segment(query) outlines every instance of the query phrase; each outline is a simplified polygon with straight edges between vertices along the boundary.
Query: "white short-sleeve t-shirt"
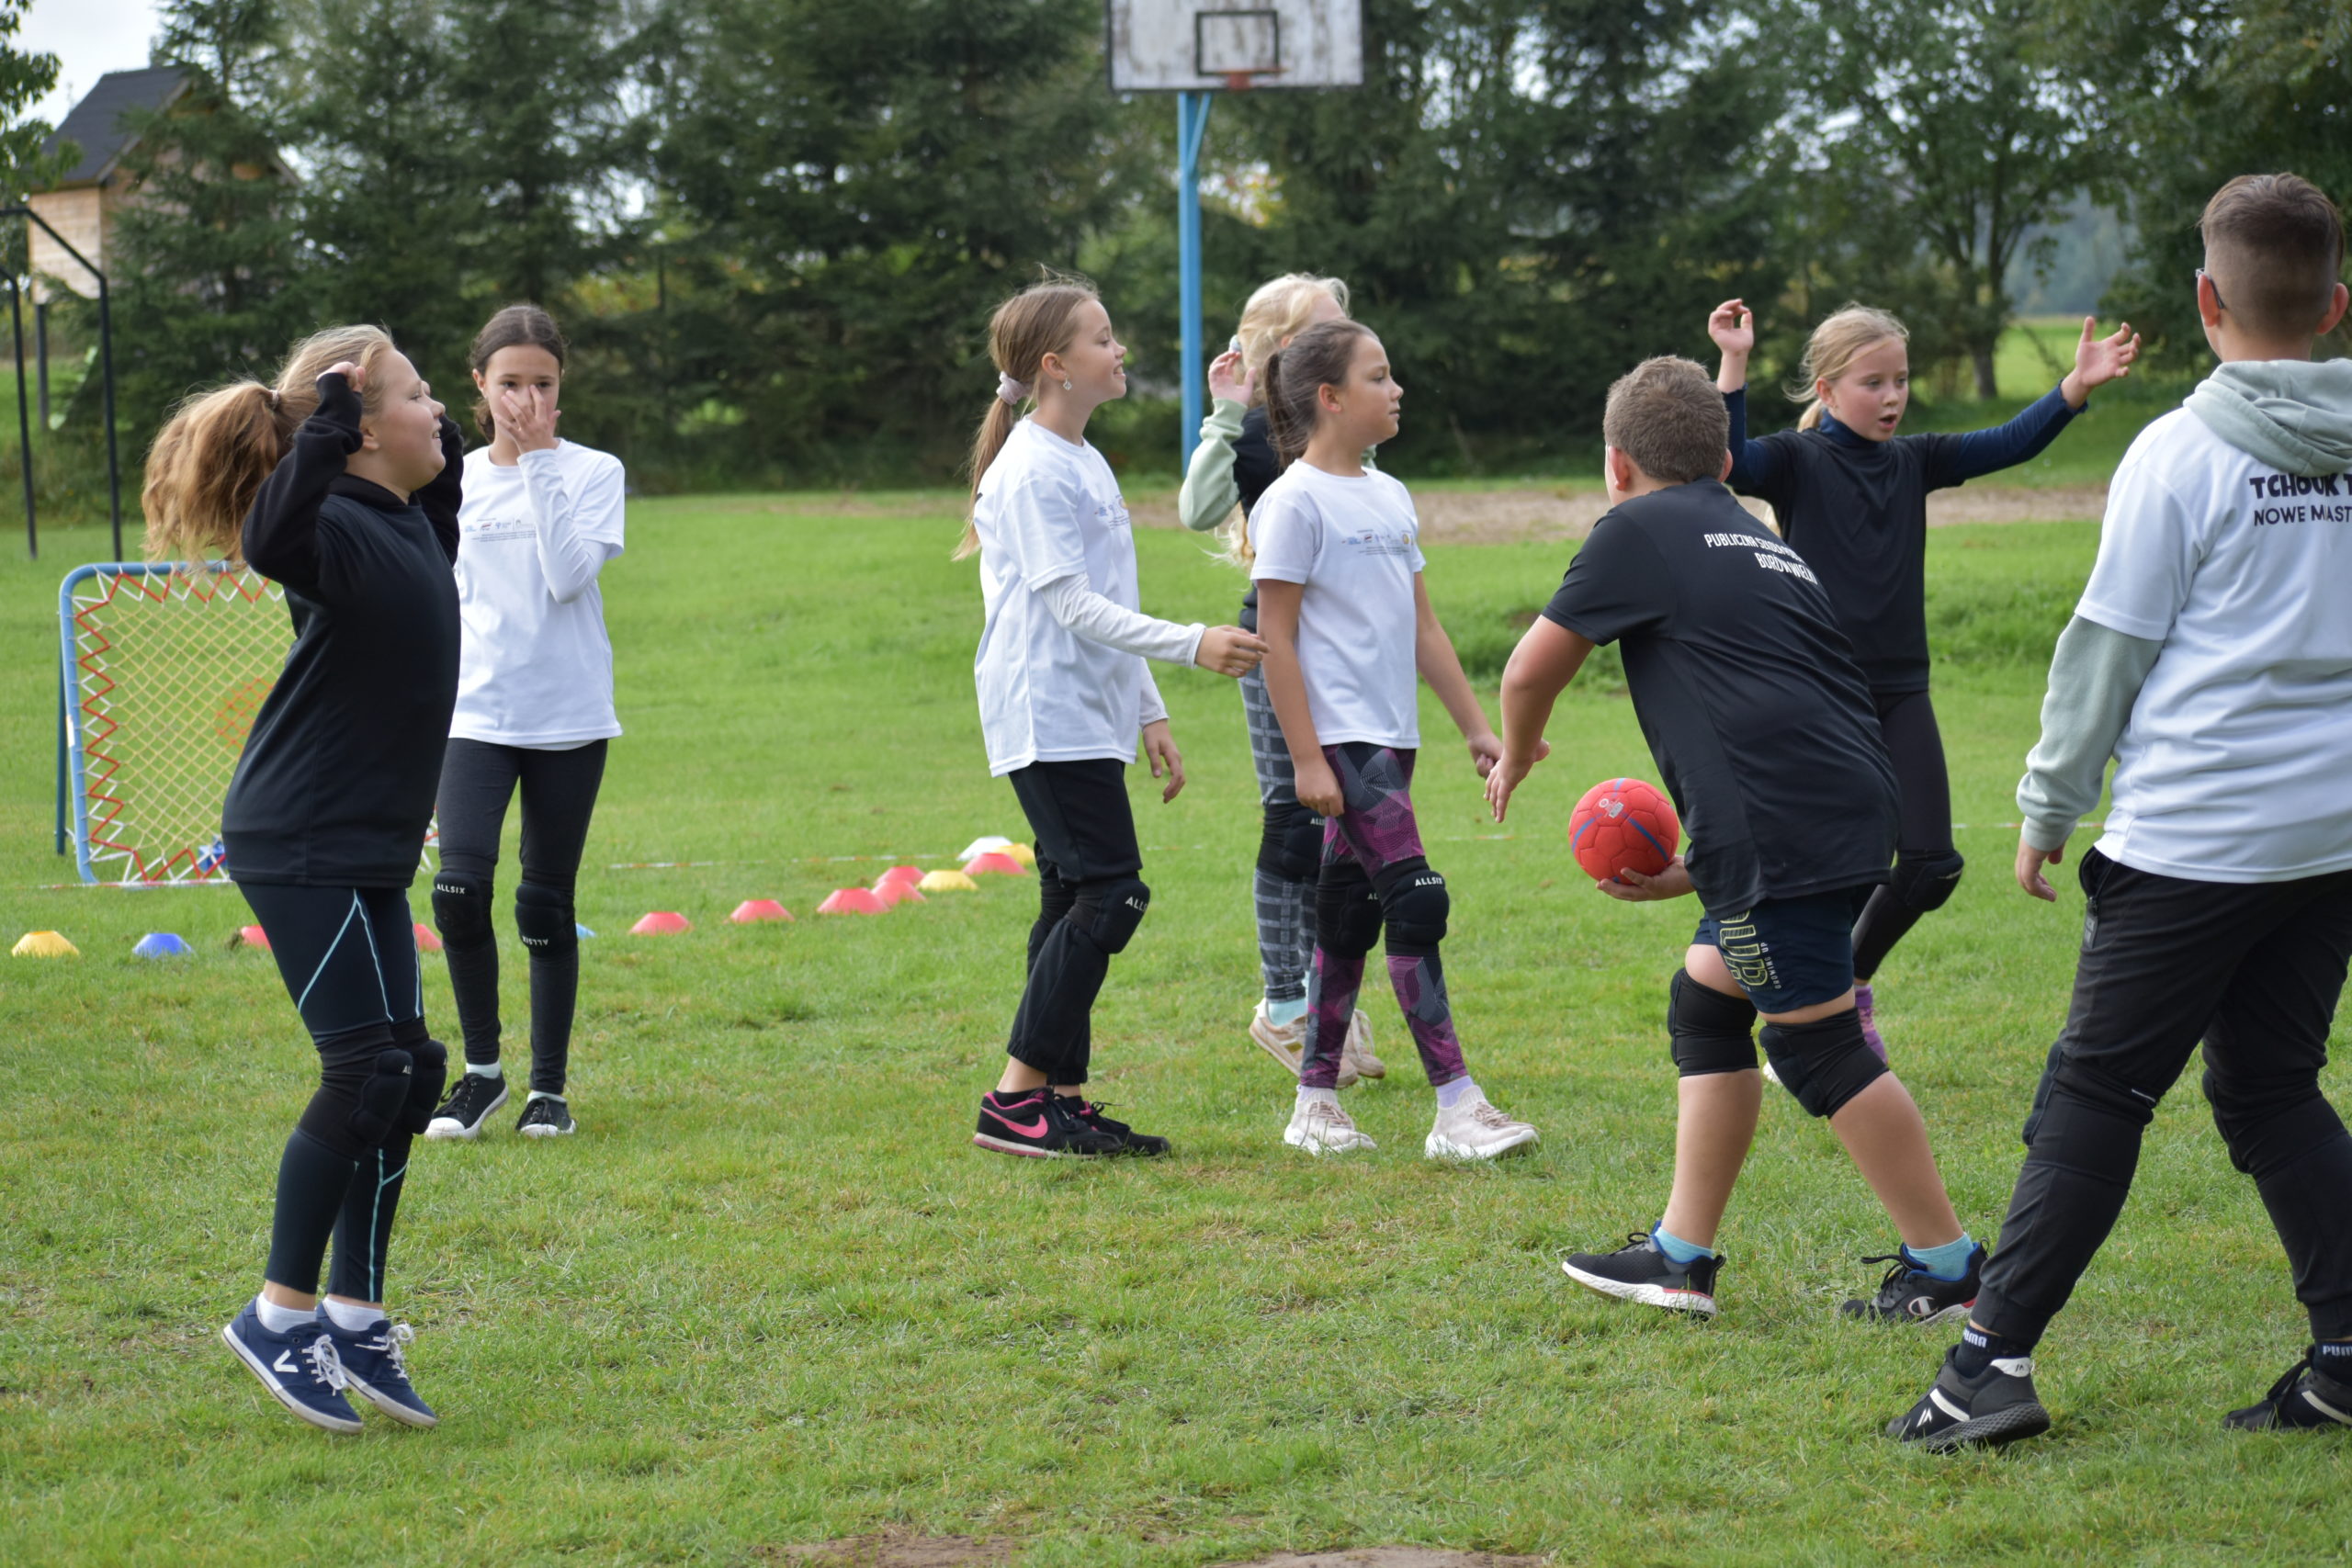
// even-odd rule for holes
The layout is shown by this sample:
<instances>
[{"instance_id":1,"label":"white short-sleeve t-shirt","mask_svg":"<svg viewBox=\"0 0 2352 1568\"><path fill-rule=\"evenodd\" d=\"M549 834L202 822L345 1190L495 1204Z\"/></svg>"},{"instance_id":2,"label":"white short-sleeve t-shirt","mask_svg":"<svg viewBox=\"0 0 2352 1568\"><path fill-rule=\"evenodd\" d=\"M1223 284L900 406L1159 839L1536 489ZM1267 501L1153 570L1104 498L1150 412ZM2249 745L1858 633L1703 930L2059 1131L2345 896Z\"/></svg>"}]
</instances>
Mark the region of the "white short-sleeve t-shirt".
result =
<instances>
[{"instance_id":1,"label":"white short-sleeve t-shirt","mask_svg":"<svg viewBox=\"0 0 2352 1568\"><path fill-rule=\"evenodd\" d=\"M2163 646L2118 743L2111 807L2098 849L2109 859L2151 873L2205 882L2291 881L2352 866L2352 474L2301 479L2269 467L2222 440L2186 408L2154 420L2132 443L2111 485L2096 564L2076 613L2086 620Z\"/></svg>"},{"instance_id":2,"label":"white short-sleeve t-shirt","mask_svg":"<svg viewBox=\"0 0 2352 1568\"><path fill-rule=\"evenodd\" d=\"M1261 494L1249 519L1256 552L1252 578L1302 584L1296 649L1318 741L1325 746L1358 741L1406 750L1419 746L1414 579L1426 564L1418 546L1418 520L1409 493L1396 479L1375 471L1342 478L1296 460Z\"/></svg>"},{"instance_id":3,"label":"white short-sleeve t-shirt","mask_svg":"<svg viewBox=\"0 0 2352 1568\"><path fill-rule=\"evenodd\" d=\"M1023 418L982 478L973 516L979 541L984 623L974 665L982 728L992 776L1004 774L1041 761L1134 760L1148 682L1143 659L1079 636L1056 621L1036 589L1080 573L1093 591L1130 612L1140 609L1131 522L1110 466L1091 445L1070 443Z\"/></svg>"},{"instance_id":4,"label":"white short-sleeve t-shirt","mask_svg":"<svg viewBox=\"0 0 2352 1568\"><path fill-rule=\"evenodd\" d=\"M619 458L565 441L550 451L526 453L514 466L494 464L486 446L466 455L456 577L463 627L458 690L451 737L531 749L561 750L621 734L615 705L613 654L603 616L601 587L594 581L569 603L556 600L540 560L540 529L549 525L569 529L618 555L624 536L625 472ZM541 466L543 492L561 496L567 513L549 524L533 500L526 463Z\"/></svg>"}]
</instances>

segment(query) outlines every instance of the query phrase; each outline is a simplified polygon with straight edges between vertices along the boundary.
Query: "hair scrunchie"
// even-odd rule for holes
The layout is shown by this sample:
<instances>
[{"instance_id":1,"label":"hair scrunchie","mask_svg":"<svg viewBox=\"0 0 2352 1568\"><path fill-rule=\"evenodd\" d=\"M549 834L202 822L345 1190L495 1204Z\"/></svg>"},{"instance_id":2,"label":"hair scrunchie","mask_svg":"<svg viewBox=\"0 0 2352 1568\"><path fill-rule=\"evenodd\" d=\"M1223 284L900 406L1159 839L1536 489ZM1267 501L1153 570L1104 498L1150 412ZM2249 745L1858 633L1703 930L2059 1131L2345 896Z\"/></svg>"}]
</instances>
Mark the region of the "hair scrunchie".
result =
<instances>
[{"instance_id":1,"label":"hair scrunchie","mask_svg":"<svg viewBox=\"0 0 2352 1568\"><path fill-rule=\"evenodd\" d=\"M1014 379L1010 374L1001 371L997 392L998 399L1009 406L1016 407L1032 394L1029 384Z\"/></svg>"},{"instance_id":2,"label":"hair scrunchie","mask_svg":"<svg viewBox=\"0 0 2352 1568\"><path fill-rule=\"evenodd\" d=\"M266 395L269 406L275 412L282 408L282 394L275 388L265 388Z\"/></svg>"}]
</instances>

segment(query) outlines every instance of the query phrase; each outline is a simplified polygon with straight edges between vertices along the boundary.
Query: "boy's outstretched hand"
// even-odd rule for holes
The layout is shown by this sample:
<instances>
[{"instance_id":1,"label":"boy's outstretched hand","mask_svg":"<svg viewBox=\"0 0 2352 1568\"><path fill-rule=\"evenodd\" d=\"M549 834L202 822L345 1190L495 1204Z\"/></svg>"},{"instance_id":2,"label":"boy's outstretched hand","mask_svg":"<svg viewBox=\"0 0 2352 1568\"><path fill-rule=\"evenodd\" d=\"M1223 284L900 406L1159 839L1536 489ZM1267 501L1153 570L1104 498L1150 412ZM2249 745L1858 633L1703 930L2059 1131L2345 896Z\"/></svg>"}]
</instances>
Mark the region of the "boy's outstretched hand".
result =
<instances>
[{"instance_id":1,"label":"boy's outstretched hand","mask_svg":"<svg viewBox=\"0 0 2352 1568\"><path fill-rule=\"evenodd\" d=\"M2080 408L2093 388L2127 377L2141 350L2141 337L2123 321L2116 333L2103 339L2096 335L2096 318L2086 316L2076 347L2075 367L2062 383L2062 390L2071 407Z\"/></svg>"},{"instance_id":2,"label":"boy's outstretched hand","mask_svg":"<svg viewBox=\"0 0 2352 1568\"><path fill-rule=\"evenodd\" d=\"M1689 895L1694 891L1683 857L1678 853L1663 871L1654 875L1646 875L1628 868L1621 868L1616 879L1600 881L1596 885L1600 891L1621 901L1637 902L1664 900Z\"/></svg>"}]
</instances>

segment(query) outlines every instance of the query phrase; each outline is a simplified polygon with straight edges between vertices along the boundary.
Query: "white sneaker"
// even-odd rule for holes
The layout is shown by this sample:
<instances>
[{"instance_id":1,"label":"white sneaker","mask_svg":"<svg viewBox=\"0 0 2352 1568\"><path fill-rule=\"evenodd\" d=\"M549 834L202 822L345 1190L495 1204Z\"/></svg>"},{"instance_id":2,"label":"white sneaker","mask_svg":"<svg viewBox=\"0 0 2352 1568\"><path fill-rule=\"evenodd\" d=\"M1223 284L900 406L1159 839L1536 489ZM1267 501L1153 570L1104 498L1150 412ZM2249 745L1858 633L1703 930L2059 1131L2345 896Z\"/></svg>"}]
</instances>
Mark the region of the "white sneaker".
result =
<instances>
[{"instance_id":1,"label":"white sneaker","mask_svg":"<svg viewBox=\"0 0 2352 1568\"><path fill-rule=\"evenodd\" d=\"M1261 998L1257 1005L1249 1029L1250 1039L1283 1065L1295 1079L1303 1071L1305 1015L1283 1026L1272 1023L1268 1018L1266 1003ZM1360 1069L1343 1046L1336 1088L1349 1088L1357 1081ZM1361 1010L1354 1016L1361 1021ZM1351 1042L1354 1036L1351 1023Z\"/></svg>"},{"instance_id":2,"label":"white sneaker","mask_svg":"<svg viewBox=\"0 0 2352 1568\"><path fill-rule=\"evenodd\" d=\"M1385 1065L1374 1052L1371 1027L1367 1012L1360 1007L1352 1015L1341 1058L1341 1088L1360 1077L1378 1079L1385 1077Z\"/></svg>"},{"instance_id":3,"label":"white sneaker","mask_svg":"<svg viewBox=\"0 0 2352 1568\"><path fill-rule=\"evenodd\" d=\"M1284 1144L1317 1156L1377 1148L1376 1142L1357 1128L1346 1111L1335 1102L1317 1099L1297 1101L1283 1134Z\"/></svg>"},{"instance_id":4,"label":"white sneaker","mask_svg":"<svg viewBox=\"0 0 2352 1568\"><path fill-rule=\"evenodd\" d=\"M1441 1108L1425 1143L1425 1156L1430 1159L1489 1159L1534 1145L1540 1135L1532 1125L1514 1120L1489 1102L1479 1090L1473 1090L1449 1110Z\"/></svg>"}]
</instances>

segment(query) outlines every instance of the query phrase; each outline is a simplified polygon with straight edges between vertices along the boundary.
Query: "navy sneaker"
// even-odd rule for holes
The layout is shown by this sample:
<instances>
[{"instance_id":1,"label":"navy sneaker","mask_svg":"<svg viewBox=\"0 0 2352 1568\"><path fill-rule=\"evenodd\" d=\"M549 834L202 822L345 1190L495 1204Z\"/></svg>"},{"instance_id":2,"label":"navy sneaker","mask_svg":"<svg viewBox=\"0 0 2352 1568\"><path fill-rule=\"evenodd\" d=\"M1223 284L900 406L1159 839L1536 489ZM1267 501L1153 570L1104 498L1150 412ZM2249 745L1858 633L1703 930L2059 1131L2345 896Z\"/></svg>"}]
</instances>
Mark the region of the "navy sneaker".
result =
<instances>
[{"instance_id":1,"label":"navy sneaker","mask_svg":"<svg viewBox=\"0 0 2352 1568\"><path fill-rule=\"evenodd\" d=\"M387 1316L369 1328L352 1332L335 1323L322 1304L318 1325L330 1335L347 1382L383 1414L408 1426L428 1428L437 1425L437 1415L417 1395L405 1368L403 1348L413 1340L413 1331L407 1324L393 1324Z\"/></svg>"},{"instance_id":2,"label":"navy sneaker","mask_svg":"<svg viewBox=\"0 0 2352 1568\"><path fill-rule=\"evenodd\" d=\"M1970 1446L1997 1446L2046 1432L2052 1422L2032 1384L2033 1359L2030 1357L1996 1358L1975 1378L1962 1374L1955 1364L1960 1346L1953 1346L1932 1386L1907 1413L1887 1425L1885 1436L1905 1443L1916 1443L1930 1452L1946 1452Z\"/></svg>"},{"instance_id":3,"label":"navy sneaker","mask_svg":"<svg viewBox=\"0 0 2352 1568\"><path fill-rule=\"evenodd\" d=\"M1078 1116L1076 1102L1041 1089L1010 1096L992 1091L982 1096L978 1127L971 1142L981 1148L1028 1157L1091 1157L1120 1153L1120 1145L1109 1134L1096 1130Z\"/></svg>"},{"instance_id":4,"label":"navy sneaker","mask_svg":"<svg viewBox=\"0 0 2352 1568\"><path fill-rule=\"evenodd\" d=\"M517 1132L524 1136L540 1138L573 1134L578 1125L569 1111L567 1100L559 1096L538 1096L529 1100L517 1122Z\"/></svg>"},{"instance_id":5,"label":"navy sneaker","mask_svg":"<svg viewBox=\"0 0 2352 1568\"><path fill-rule=\"evenodd\" d=\"M504 1077L492 1077L462 1071L430 1121L424 1135L430 1140L473 1140L480 1135L490 1115L506 1103L510 1093Z\"/></svg>"},{"instance_id":6,"label":"navy sneaker","mask_svg":"<svg viewBox=\"0 0 2352 1568\"><path fill-rule=\"evenodd\" d=\"M1659 1308L1709 1317L1718 1313L1713 1287L1724 1258L1720 1254L1679 1265L1667 1257L1647 1233L1632 1233L1625 1247L1607 1255L1578 1254L1563 1260L1562 1269L1571 1279L1600 1293Z\"/></svg>"},{"instance_id":7,"label":"navy sneaker","mask_svg":"<svg viewBox=\"0 0 2352 1568\"><path fill-rule=\"evenodd\" d=\"M250 1301L237 1317L221 1330L223 1340L274 1396L300 1419L330 1432L358 1433L363 1425L342 1393L347 1382L334 1339L311 1320L285 1334L274 1333L262 1324L254 1303Z\"/></svg>"},{"instance_id":8,"label":"navy sneaker","mask_svg":"<svg viewBox=\"0 0 2352 1568\"><path fill-rule=\"evenodd\" d=\"M1917 1268L1902 1253L1863 1257L1863 1264L1892 1264L1873 1299L1848 1299L1840 1308L1841 1315L1883 1323L1905 1323L1929 1325L1965 1319L1979 1292L1986 1250L1980 1243L1970 1256L1964 1274L1958 1281L1945 1281Z\"/></svg>"},{"instance_id":9,"label":"navy sneaker","mask_svg":"<svg viewBox=\"0 0 2352 1568\"><path fill-rule=\"evenodd\" d=\"M1139 1133L1127 1124L1105 1114L1107 1107L1079 1099L1075 1102L1078 1119L1087 1126L1114 1141L1113 1153L1143 1157L1156 1157L1167 1155L1170 1149L1170 1140L1163 1136Z\"/></svg>"},{"instance_id":10,"label":"navy sneaker","mask_svg":"<svg viewBox=\"0 0 2352 1568\"><path fill-rule=\"evenodd\" d=\"M2243 1430L2266 1430L2352 1426L2352 1387L2315 1370L2309 1351L2276 1382L2259 1404L2231 1412L2223 1420L2226 1427Z\"/></svg>"}]
</instances>

